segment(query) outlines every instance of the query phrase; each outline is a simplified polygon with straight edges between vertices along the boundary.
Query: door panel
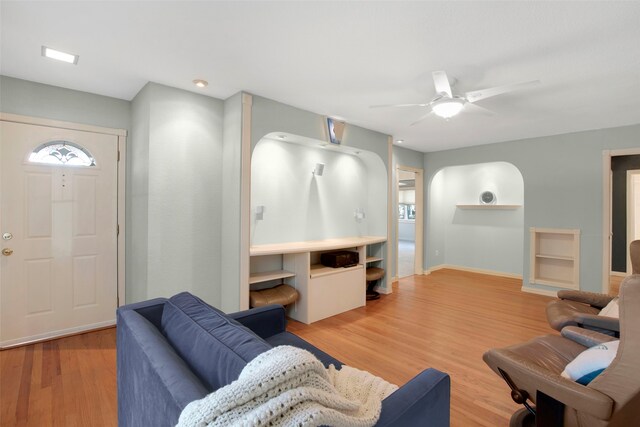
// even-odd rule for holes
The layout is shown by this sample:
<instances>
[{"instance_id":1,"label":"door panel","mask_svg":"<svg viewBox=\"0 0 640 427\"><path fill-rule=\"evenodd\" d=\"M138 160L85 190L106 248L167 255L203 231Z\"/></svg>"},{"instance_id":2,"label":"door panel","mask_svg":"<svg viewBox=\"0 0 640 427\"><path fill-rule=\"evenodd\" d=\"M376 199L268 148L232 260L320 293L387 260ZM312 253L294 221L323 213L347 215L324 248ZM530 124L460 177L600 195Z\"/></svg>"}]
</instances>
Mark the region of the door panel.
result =
<instances>
[{"instance_id":1,"label":"door panel","mask_svg":"<svg viewBox=\"0 0 640 427\"><path fill-rule=\"evenodd\" d=\"M42 338L103 326L114 323L117 300L117 136L18 123L0 122L0 180L1 194L0 225L2 233L12 232L12 239L2 241L2 247L14 249L12 255L0 257L0 345L5 346ZM88 151L95 160L95 166L70 166L61 162L42 164L29 162L29 158L34 149L50 141L67 141ZM54 153L58 159L68 153L63 150Z\"/></svg>"}]
</instances>

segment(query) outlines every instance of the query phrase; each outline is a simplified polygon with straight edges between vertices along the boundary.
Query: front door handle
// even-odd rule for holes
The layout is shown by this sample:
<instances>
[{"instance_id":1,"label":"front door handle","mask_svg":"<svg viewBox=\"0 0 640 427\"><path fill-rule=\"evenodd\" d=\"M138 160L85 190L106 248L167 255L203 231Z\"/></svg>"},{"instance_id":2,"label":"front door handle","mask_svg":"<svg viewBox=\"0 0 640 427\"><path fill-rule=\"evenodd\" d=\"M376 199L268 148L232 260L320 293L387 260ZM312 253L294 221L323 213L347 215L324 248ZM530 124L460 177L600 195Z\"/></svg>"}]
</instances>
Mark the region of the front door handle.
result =
<instances>
[{"instance_id":1,"label":"front door handle","mask_svg":"<svg viewBox=\"0 0 640 427\"><path fill-rule=\"evenodd\" d=\"M2 249L2 255L7 256L9 256L13 254L13 250L9 248L6 248Z\"/></svg>"}]
</instances>

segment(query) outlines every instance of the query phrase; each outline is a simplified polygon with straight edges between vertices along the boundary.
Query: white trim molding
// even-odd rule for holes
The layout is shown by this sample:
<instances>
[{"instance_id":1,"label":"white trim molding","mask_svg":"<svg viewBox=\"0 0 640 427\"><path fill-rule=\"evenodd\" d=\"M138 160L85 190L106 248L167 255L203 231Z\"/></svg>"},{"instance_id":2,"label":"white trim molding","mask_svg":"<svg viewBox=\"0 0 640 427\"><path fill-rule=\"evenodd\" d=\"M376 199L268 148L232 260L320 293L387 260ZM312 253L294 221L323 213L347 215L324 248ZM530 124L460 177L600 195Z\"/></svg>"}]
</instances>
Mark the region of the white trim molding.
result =
<instances>
[{"instance_id":1,"label":"white trim molding","mask_svg":"<svg viewBox=\"0 0 640 427\"><path fill-rule=\"evenodd\" d=\"M4 113L0 112L0 120L2 121L36 125L40 126L53 127L72 130L86 131L91 132L118 136L123 137L127 137L127 130L123 129L108 128L104 127L68 122L36 117L32 117L8 113Z\"/></svg>"},{"instance_id":2,"label":"white trim molding","mask_svg":"<svg viewBox=\"0 0 640 427\"><path fill-rule=\"evenodd\" d=\"M107 321L60 330L36 335L28 337L9 340L0 342L0 349L5 350L12 347L22 346L64 337L74 335L81 333L103 329L115 326L116 324L116 319Z\"/></svg>"},{"instance_id":3,"label":"white trim molding","mask_svg":"<svg viewBox=\"0 0 640 427\"><path fill-rule=\"evenodd\" d=\"M522 292L530 293L535 294L546 296L555 297L557 297L557 291L552 290L535 288L522 286L521 288Z\"/></svg>"}]
</instances>

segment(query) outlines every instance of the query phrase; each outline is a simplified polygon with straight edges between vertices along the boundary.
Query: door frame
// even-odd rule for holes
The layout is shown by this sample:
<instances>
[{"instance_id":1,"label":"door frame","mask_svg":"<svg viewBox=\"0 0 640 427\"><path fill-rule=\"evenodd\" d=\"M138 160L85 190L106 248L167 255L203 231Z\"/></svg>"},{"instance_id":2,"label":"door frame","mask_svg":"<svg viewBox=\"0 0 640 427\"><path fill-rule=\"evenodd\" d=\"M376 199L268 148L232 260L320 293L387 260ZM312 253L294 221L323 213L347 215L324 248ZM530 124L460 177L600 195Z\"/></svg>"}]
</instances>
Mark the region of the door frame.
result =
<instances>
[{"instance_id":1,"label":"door frame","mask_svg":"<svg viewBox=\"0 0 640 427\"><path fill-rule=\"evenodd\" d=\"M627 175L626 180L627 184L626 191L626 205L627 227L626 246L628 251L630 243L634 240L635 232L635 221L636 211L634 203L635 199L633 191L635 187L633 178L636 176L640 176L640 169L636 169L634 170L627 170ZM626 275L631 274L632 268L630 256L627 256L626 263Z\"/></svg>"},{"instance_id":2,"label":"door frame","mask_svg":"<svg viewBox=\"0 0 640 427\"><path fill-rule=\"evenodd\" d=\"M612 225L611 219L612 215L611 211L612 183L611 158L617 156L636 155L640 155L640 148L627 148L629 149L603 150L603 165L602 169L603 183L603 199L602 212L603 216L602 227L602 292L606 294L609 292L610 283L611 261L611 237L612 233L611 229Z\"/></svg>"},{"instance_id":3,"label":"door frame","mask_svg":"<svg viewBox=\"0 0 640 427\"><path fill-rule=\"evenodd\" d=\"M126 169L126 148L127 130L103 127L27 116L5 113L0 112L0 121L34 125L103 134L117 136L118 140L117 183L117 221L118 225L117 234L117 307L125 304L126 287L125 278L125 253L126 231L125 211ZM42 340L54 338L53 336ZM113 323L115 326L115 318Z\"/></svg>"},{"instance_id":4,"label":"door frame","mask_svg":"<svg viewBox=\"0 0 640 427\"><path fill-rule=\"evenodd\" d=\"M415 173L415 203L416 207L415 230L414 275L420 275L424 274L423 263L423 252L424 208L424 170L420 168L416 168L402 165L396 165L396 169L395 192L396 196L393 204L395 223L395 249L396 253L395 260L395 275L399 280L399 253L398 249L399 239L399 226L398 211L397 207L399 202L399 181L399 171L411 172Z\"/></svg>"}]
</instances>

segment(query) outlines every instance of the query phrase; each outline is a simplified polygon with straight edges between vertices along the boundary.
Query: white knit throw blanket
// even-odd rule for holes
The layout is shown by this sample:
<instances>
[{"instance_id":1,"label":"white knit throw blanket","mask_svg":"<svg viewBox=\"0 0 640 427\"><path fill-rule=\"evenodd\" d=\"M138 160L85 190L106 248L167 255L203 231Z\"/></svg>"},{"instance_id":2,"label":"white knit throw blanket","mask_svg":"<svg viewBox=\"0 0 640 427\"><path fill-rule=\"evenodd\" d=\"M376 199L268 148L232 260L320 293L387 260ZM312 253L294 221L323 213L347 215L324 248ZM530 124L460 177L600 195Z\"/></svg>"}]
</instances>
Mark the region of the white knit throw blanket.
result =
<instances>
[{"instance_id":1,"label":"white knit throw blanket","mask_svg":"<svg viewBox=\"0 0 640 427\"><path fill-rule=\"evenodd\" d=\"M258 356L246 365L237 380L199 400L191 402L182 411L177 427L250 426L335 426L356 427L373 426L380 417L381 400L399 388L367 372L346 366L337 371L332 364L327 370L320 361L308 351L290 346L278 346Z\"/></svg>"}]
</instances>

